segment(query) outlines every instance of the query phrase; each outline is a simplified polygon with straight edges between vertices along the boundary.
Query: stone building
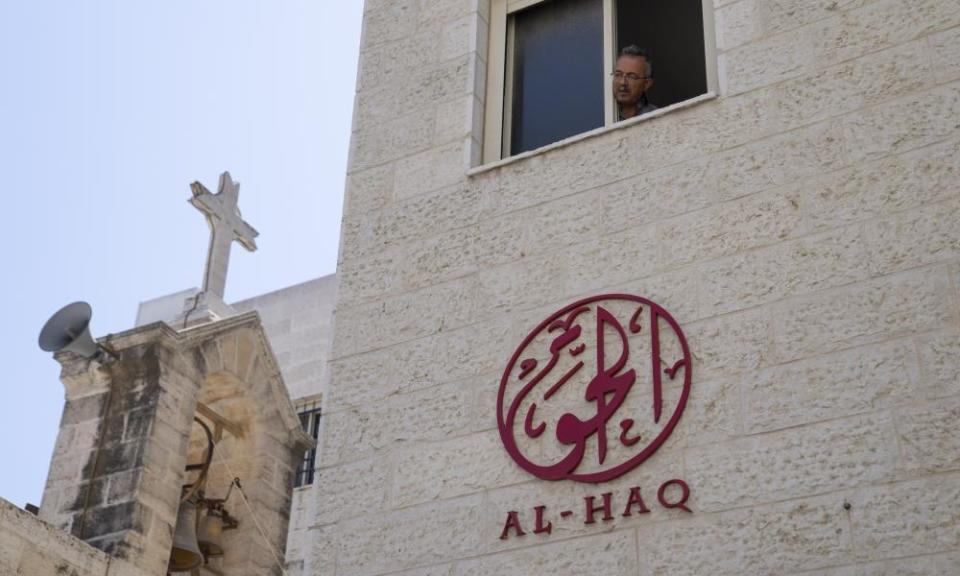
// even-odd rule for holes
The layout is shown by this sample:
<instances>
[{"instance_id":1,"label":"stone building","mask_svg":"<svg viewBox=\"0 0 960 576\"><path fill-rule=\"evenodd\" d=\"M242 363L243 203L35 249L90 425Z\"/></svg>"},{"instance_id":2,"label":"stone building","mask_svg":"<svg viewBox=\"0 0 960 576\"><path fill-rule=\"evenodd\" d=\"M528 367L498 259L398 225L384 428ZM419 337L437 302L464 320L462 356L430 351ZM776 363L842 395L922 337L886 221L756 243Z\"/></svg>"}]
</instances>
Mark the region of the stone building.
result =
<instances>
[{"instance_id":1,"label":"stone building","mask_svg":"<svg viewBox=\"0 0 960 576\"><path fill-rule=\"evenodd\" d=\"M952 575L960 573L960 5L954 0L695 0L661 3L620 0L366 0L338 275L232 305L237 312L258 311L281 373L319 449L306 455L296 476L287 549L287 573L332 576L610 575ZM623 121L608 79L627 43L646 48L652 112ZM138 325L172 318L164 299L142 305Z\"/></svg>"},{"instance_id":2,"label":"stone building","mask_svg":"<svg viewBox=\"0 0 960 576\"><path fill-rule=\"evenodd\" d=\"M515 133L539 107L565 96L547 85L545 100L525 100L544 80L567 89L557 70L575 67L581 45L568 44L568 31L598 30L603 72L609 74L628 2L595 1L603 21L564 27L572 0L367 0L339 264L339 286L319 463L319 500L304 573L342 576L528 574L688 575L813 574L820 576L960 573L960 194L960 4L953 0L718 0L683 4L678 16L648 5L641 15L660 20L669 40L676 18L703 26L701 87L686 95L649 94L659 111L614 124L605 75L574 80L601 86L594 128L566 124L573 112L551 113L546 122L577 132L533 150ZM683 417L653 455L618 478L598 484L537 478L508 454L498 416L498 389L515 351L543 320L578 300L612 292L647 297L671 313L689 342L691 385ZM675 478L689 486L688 511L658 504L658 487ZM660 88L670 80L671 44L651 52ZM622 514L637 486L650 513ZM545 407L530 423L546 425L550 437L558 413ZM670 505L684 495L676 483L664 495ZM606 493L612 494L610 519L602 511ZM543 442L541 457L557 447Z\"/></svg>"}]
</instances>

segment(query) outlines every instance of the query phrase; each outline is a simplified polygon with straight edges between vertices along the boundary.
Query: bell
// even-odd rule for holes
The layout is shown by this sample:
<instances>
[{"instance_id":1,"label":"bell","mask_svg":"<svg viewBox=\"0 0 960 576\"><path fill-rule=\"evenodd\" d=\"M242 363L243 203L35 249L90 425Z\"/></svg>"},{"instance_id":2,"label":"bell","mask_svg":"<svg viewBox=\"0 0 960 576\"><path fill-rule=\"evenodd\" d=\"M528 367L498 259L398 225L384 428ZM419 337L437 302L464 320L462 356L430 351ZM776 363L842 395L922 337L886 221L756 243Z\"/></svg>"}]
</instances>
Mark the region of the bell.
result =
<instances>
[{"instance_id":1,"label":"bell","mask_svg":"<svg viewBox=\"0 0 960 576\"><path fill-rule=\"evenodd\" d=\"M199 547L196 530L197 509L195 501L187 500L180 505L168 569L171 572L187 572L201 565L204 560Z\"/></svg>"},{"instance_id":2,"label":"bell","mask_svg":"<svg viewBox=\"0 0 960 576\"><path fill-rule=\"evenodd\" d=\"M205 557L213 557L222 556L224 553L222 542L223 522L222 518L211 511L201 519L198 535L199 548L203 553Z\"/></svg>"}]
</instances>

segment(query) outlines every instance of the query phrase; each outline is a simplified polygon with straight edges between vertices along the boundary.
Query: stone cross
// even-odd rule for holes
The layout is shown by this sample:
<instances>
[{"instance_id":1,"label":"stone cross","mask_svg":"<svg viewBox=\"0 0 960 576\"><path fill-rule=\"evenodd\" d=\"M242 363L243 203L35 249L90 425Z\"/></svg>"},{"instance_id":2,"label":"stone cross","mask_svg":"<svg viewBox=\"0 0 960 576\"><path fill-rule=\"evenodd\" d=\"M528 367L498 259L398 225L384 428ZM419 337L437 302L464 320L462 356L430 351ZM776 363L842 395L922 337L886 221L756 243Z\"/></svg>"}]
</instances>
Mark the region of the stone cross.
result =
<instances>
[{"instance_id":1,"label":"stone cross","mask_svg":"<svg viewBox=\"0 0 960 576\"><path fill-rule=\"evenodd\" d=\"M255 242L258 232L242 219L238 206L239 183L235 183L227 171L220 176L218 193L211 194L200 182L191 183L192 197L189 202L204 214L210 227L211 234L202 291L209 296L214 296L221 301L224 295L231 245L233 241L237 241L249 251L255 251L257 247Z\"/></svg>"}]
</instances>

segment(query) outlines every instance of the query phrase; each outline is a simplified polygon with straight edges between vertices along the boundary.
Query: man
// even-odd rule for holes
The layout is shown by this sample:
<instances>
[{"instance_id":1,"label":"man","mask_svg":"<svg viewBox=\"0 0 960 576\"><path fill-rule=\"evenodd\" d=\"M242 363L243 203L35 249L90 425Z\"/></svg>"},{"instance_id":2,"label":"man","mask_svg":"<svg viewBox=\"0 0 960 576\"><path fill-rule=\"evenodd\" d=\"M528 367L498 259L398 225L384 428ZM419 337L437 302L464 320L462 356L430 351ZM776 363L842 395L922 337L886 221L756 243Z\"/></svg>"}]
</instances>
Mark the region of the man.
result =
<instances>
[{"instance_id":1,"label":"man","mask_svg":"<svg viewBox=\"0 0 960 576\"><path fill-rule=\"evenodd\" d=\"M647 101L646 92L653 86L653 67L648 54L642 49L633 44L623 48L619 54L612 77L612 84L613 94L618 106L618 120L624 120L648 113L658 108Z\"/></svg>"}]
</instances>

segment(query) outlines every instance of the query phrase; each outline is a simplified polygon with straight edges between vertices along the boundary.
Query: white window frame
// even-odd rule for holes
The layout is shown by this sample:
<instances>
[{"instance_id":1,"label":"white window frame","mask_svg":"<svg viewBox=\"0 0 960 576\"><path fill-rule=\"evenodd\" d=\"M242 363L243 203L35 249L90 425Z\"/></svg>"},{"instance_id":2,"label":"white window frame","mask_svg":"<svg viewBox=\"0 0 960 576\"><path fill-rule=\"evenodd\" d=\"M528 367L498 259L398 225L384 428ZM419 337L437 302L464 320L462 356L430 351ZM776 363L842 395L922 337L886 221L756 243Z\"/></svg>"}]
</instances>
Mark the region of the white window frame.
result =
<instances>
[{"instance_id":1,"label":"white window frame","mask_svg":"<svg viewBox=\"0 0 960 576\"><path fill-rule=\"evenodd\" d=\"M310 412L308 427L312 428L315 425L319 426L319 421L323 418L322 405L322 394L318 394L307 397L300 398L295 401L295 411L299 420L301 415L306 412ZM313 472L317 469L316 464L319 454L319 427L318 429L318 436L314 439L318 444L313 448L306 451L295 471L294 488L295 491L303 490L311 488L315 483L315 477L311 476L310 482L303 482L298 485L298 477L306 472L306 470L301 470L301 465L306 459L306 454L312 452ZM304 431L312 437L312 434L309 429Z\"/></svg>"},{"instance_id":2,"label":"white window frame","mask_svg":"<svg viewBox=\"0 0 960 576\"><path fill-rule=\"evenodd\" d=\"M510 16L519 11L550 0L491 0L487 82L485 99L484 138L482 154L483 165L511 157L502 154L508 147L512 122L504 122L512 117L512 99L505 96L512 93L514 33L513 21ZM608 88L608 79L613 70L615 58L615 0L603 0L603 49L604 53L603 78L598 80L604 85L604 127L611 127L615 122L615 106L612 93ZM702 5L707 93L718 93L717 61L713 7L713 0L701 0Z\"/></svg>"}]
</instances>

